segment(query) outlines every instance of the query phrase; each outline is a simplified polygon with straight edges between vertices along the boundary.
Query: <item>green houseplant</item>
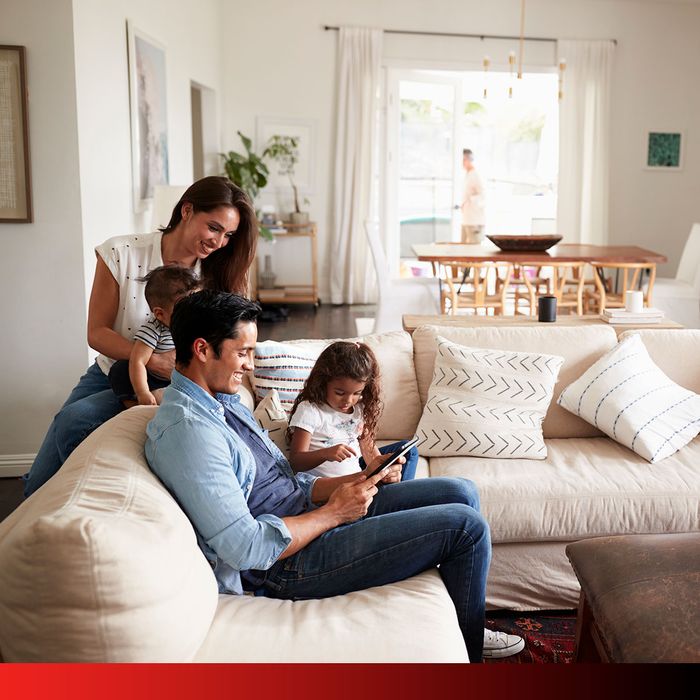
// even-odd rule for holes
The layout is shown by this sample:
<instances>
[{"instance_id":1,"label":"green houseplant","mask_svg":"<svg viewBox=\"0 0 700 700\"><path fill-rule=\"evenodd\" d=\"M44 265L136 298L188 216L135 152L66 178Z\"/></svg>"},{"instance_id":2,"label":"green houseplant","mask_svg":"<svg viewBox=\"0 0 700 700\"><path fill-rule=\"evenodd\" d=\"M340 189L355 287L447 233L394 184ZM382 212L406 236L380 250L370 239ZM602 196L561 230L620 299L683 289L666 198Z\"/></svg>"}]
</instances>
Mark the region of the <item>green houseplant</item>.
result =
<instances>
[{"instance_id":1,"label":"green houseplant","mask_svg":"<svg viewBox=\"0 0 700 700\"><path fill-rule=\"evenodd\" d=\"M290 217L293 224L308 224L308 213L302 211L299 202L299 195L297 186L294 181L295 167L298 162L298 147L299 141L298 137L274 135L270 139L261 157L268 158L278 163L280 175L287 176L293 191L294 209ZM303 199L304 203L308 205L308 199Z\"/></svg>"},{"instance_id":2,"label":"green houseplant","mask_svg":"<svg viewBox=\"0 0 700 700\"><path fill-rule=\"evenodd\" d=\"M232 151L219 154L223 158L225 171L229 179L245 191L254 203L260 191L267 183L269 175L269 170L263 159L252 151L252 140L243 135L241 131L237 131L245 149L245 154ZM267 240L273 240L273 234L265 226L260 226L260 235ZM259 213L256 209L256 214L259 220Z\"/></svg>"}]
</instances>

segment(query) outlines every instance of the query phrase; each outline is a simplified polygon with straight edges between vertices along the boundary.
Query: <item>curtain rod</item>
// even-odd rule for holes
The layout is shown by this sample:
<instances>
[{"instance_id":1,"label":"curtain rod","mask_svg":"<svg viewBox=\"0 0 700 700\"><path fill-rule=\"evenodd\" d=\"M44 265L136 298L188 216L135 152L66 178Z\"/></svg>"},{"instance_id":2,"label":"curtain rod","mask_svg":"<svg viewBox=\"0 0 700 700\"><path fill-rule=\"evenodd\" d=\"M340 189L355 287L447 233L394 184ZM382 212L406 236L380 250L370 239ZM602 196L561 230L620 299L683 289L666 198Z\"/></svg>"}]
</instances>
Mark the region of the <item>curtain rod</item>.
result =
<instances>
[{"instance_id":1,"label":"curtain rod","mask_svg":"<svg viewBox=\"0 0 700 700\"><path fill-rule=\"evenodd\" d=\"M428 31L396 30L390 30L382 30L387 34L415 35L420 36L432 36L462 38L473 38L483 40L487 39L504 40L519 40L520 36L480 34L460 33L432 32ZM525 36L523 40L535 42L557 43L558 39L546 37L539 37ZM326 31L338 31L340 27L334 26L324 25L323 29ZM617 46L617 39L612 39L611 41Z\"/></svg>"}]
</instances>

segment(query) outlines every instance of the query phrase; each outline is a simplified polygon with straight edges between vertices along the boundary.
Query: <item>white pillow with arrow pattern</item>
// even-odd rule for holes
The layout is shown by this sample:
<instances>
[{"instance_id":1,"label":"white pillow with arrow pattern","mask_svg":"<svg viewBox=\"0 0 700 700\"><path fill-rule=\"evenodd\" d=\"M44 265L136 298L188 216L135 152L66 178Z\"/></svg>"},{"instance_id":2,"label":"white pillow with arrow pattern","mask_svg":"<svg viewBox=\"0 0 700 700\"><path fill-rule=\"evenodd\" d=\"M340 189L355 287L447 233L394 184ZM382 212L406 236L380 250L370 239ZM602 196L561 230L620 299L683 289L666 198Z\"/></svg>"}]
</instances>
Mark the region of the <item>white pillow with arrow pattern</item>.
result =
<instances>
[{"instance_id":1,"label":"white pillow with arrow pattern","mask_svg":"<svg viewBox=\"0 0 700 700\"><path fill-rule=\"evenodd\" d=\"M555 384L563 361L563 357L538 353L465 347L438 336L435 366L427 400L416 433L420 441L418 447L421 456L470 456L502 459L509 458L545 459L547 455L541 425L551 401Z\"/></svg>"}]
</instances>

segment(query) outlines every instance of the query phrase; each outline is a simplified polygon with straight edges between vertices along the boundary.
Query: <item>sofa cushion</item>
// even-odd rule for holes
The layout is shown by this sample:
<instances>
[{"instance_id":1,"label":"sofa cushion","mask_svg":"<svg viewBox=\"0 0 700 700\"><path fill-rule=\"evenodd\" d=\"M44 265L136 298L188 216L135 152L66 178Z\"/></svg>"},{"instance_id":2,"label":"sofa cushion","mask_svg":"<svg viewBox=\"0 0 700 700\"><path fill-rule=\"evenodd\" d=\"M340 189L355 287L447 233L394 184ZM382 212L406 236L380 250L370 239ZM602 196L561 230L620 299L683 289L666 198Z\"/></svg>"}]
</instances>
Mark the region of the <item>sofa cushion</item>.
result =
<instances>
[{"instance_id":1,"label":"sofa cushion","mask_svg":"<svg viewBox=\"0 0 700 700\"><path fill-rule=\"evenodd\" d=\"M191 523L146 464L143 452L146 425L155 413L155 407L135 407L106 422L75 450L59 472L0 524L0 650L5 661L44 662L185 662L192 659L208 632L217 606L218 591L213 572L198 547Z\"/></svg>"},{"instance_id":2,"label":"sofa cushion","mask_svg":"<svg viewBox=\"0 0 700 700\"><path fill-rule=\"evenodd\" d=\"M378 425L376 438L392 440L408 439L414 435L422 410L418 394L411 336L401 330L351 339L364 342L373 350L380 368L384 409ZM256 346L256 369L250 380L258 402L270 388L277 388L283 406L289 410L294 399L293 388L300 390L315 360L326 346L338 339L316 340L288 341L284 343L266 341ZM287 367L274 374L272 365ZM285 352L294 358L293 362L285 362ZM291 377L280 377L286 373Z\"/></svg>"},{"instance_id":3,"label":"sofa cushion","mask_svg":"<svg viewBox=\"0 0 700 700\"><path fill-rule=\"evenodd\" d=\"M468 457L434 458L430 460L431 476L460 476L473 480L479 488L483 513L489 522L493 542L518 542L579 539L587 537L634 533L655 533L700 531L700 436L660 464L651 464L609 438L555 439L547 441L548 455L547 460L499 460Z\"/></svg>"},{"instance_id":4,"label":"sofa cushion","mask_svg":"<svg viewBox=\"0 0 700 700\"><path fill-rule=\"evenodd\" d=\"M633 335L638 335L643 342L653 362L672 380L682 386L700 395L700 330L694 329L679 329L675 330L663 329L642 329L638 330L627 331L620 336L620 342Z\"/></svg>"},{"instance_id":5,"label":"sofa cushion","mask_svg":"<svg viewBox=\"0 0 700 700\"><path fill-rule=\"evenodd\" d=\"M633 450L651 462L661 461L680 449L700 432L700 396L670 380L651 359L639 335L630 335L590 367L580 378L564 389L558 400L558 404L602 430L611 438Z\"/></svg>"},{"instance_id":6,"label":"sofa cushion","mask_svg":"<svg viewBox=\"0 0 700 700\"><path fill-rule=\"evenodd\" d=\"M209 634L194 661L264 663L302 662L411 663L421 662L432 663L466 662L468 658L455 613L454 606L437 571L432 570L397 583L318 600L289 601L247 596L220 596L219 607Z\"/></svg>"},{"instance_id":7,"label":"sofa cushion","mask_svg":"<svg viewBox=\"0 0 700 700\"><path fill-rule=\"evenodd\" d=\"M288 426L288 421L287 414L281 404L278 392L273 388L260 402L254 411L254 416L261 427L267 431L270 438L274 443L282 452L287 457L289 448L286 438L286 433Z\"/></svg>"},{"instance_id":8,"label":"sofa cushion","mask_svg":"<svg viewBox=\"0 0 700 700\"><path fill-rule=\"evenodd\" d=\"M430 384L432 379L437 345L436 339L438 335L457 343L473 347L530 352L538 352L561 356L565 358L553 393L557 397L562 389L577 378L595 361L616 344L617 338L615 331L607 325L584 327L565 327L542 324L543 328L517 327L492 327L464 328L423 326L416 329L413 334L415 367L421 403L425 405ZM584 437L601 436L602 432L552 402L543 422L543 434L545 438Z\"/></svg>"},{"instance_id":9,"label":"sofa cushion","mask_svg":"<svg viewBox=\"0 0 700 700\"><path fill-rule=\"evenodd\" d=\"M438 336L438 346L433 377L424 410L417 429L420 454L427 456L481 456L491 458L527 458L544 459L546 454L541 425L552 398L552 393L563 358L556 356L533 353L481 349L459 345Z\"/></svg>"}]
</instances>

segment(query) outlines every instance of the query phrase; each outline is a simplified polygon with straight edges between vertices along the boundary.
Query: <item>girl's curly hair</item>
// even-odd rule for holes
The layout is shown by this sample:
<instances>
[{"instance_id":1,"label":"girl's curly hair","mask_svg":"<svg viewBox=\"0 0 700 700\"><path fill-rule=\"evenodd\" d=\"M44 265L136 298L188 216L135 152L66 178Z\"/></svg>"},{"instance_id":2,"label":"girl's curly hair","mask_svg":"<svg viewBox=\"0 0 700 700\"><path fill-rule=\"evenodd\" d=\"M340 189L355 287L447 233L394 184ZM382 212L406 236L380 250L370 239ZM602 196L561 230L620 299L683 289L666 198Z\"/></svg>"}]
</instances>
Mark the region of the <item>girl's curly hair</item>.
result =
<instances>
[{"instance_id":1,"label":"girl's curly hair","mask_svg":"<svg viewBox=\"0 0 700 700\"><path fill-rule=\"evenodd\" d=\"M340 341L331 344L320 354L306 381L302 390L295 400L289 416L290 420L298 405L304 400L319 405L326 403L326 394L328 382L336 378L347 377L358 382L366 382L361 397L363 408L363 431L359 439L374 439L379 418L383 407L381 397L380 374L378 363L373 352L366 344L346 341ZM291 439L292 429L287 429L287 440Z\"/></svg>"}]
</instances>

